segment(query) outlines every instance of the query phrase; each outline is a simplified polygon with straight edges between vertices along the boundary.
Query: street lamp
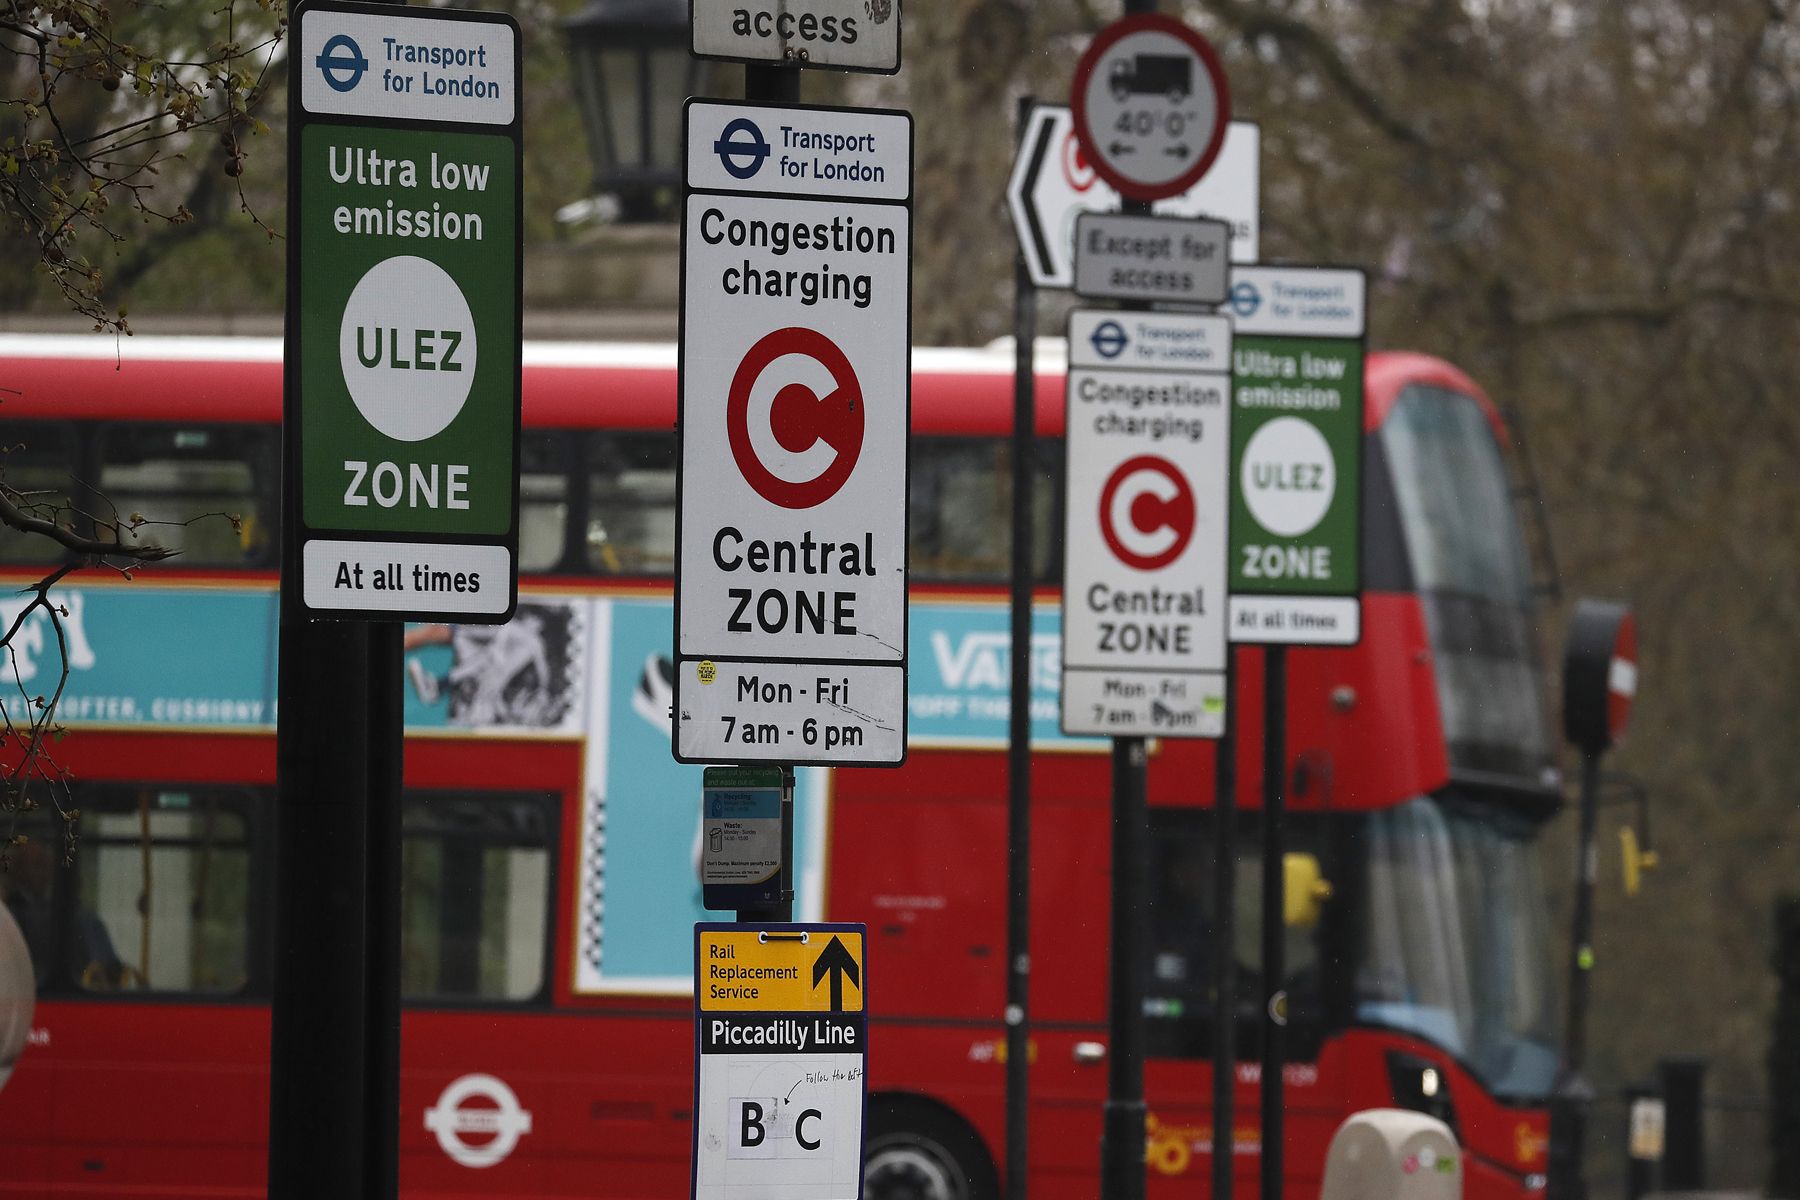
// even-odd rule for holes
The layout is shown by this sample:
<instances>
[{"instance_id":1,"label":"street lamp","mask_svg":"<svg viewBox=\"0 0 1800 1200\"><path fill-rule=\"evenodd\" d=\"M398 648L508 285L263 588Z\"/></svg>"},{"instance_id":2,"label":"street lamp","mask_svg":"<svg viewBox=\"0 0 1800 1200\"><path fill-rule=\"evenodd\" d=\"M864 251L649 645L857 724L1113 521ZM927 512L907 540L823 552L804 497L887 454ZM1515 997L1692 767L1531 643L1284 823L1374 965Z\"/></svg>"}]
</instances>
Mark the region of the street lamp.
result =
<instances>
[{"instance_id":1,"label":"street lamp","mask_svg":"<svg viewBox=\"0 0 1800 1200\"><path fill-rule=\"evenodd\" d=\"M626 222L672 220L679 191L682 106L684 98L696 93L707 64L689 55L688 0L595 0L564 24L577 98L595 170L594 191L616 198L619 220Z\"/></svg>"}]
</instances>

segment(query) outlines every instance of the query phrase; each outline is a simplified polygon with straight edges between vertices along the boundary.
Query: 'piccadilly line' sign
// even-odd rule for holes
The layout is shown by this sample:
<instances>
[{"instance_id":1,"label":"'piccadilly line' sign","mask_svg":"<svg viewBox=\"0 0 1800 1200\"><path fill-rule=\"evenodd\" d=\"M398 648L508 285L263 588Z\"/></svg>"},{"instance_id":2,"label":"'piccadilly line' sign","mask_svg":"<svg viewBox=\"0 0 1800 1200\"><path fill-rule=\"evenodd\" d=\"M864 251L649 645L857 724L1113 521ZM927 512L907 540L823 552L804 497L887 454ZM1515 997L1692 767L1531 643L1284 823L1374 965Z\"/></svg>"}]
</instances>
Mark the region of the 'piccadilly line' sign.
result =
<instances>
[{"instance_id":1,"label":"'piccadilly line' sign","mask_svg":"<svg viewBox=\"0 0 1800 1200\"><path fill-rule=\"evenodd\" d=\"M521 188L520 43L516 22L501 14L431 10L322 0L295 9L296 85L292 113L285 417L295 431L288 468L298 500L299 600L316 616L504 622L514 610L517 587Z\"/></svg>"}]
</instances>

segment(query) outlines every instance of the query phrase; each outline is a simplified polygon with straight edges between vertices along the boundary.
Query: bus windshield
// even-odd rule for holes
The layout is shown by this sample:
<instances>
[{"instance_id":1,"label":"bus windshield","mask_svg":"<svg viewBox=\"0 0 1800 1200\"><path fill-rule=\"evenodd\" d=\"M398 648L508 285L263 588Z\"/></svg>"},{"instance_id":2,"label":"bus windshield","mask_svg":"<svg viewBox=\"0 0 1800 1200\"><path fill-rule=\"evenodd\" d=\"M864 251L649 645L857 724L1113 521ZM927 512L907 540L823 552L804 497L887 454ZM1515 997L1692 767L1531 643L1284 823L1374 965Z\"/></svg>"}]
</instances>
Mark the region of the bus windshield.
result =
<instances>
[{"instance_id":1,"label":"bus windshield","mask_svg":"<svg viewBox=\"0 0 1800 1200\"><path fill-rule=\"evenodd\" d=\"M1421 798L1368 816L1363 948L1355 978L1356 1020L1417 1033L1458 1056L1499 1095L1538 1099L1549 1094L1557 1064L1555 1015L1549 951L1552 940L1533 827L1452 795L1441 799Z\"/></svg>"},{"instance_id":2,"label":"bus windshield","mask_svg":"<svg viewBox=\"0 0 1800 1200\"><path fill-rule=\"evenodd\" d=\"M1428 620L1444 729L1452 769L1465 776L1504 776L1529 788L1542 788L1552 763L1535 640L1529 562L1498 443L1484 413L1472 396L1416 384L1405 389L1382 427L1381 445L1390 465L1411 571Z\"/></svg>"}]
</instances>

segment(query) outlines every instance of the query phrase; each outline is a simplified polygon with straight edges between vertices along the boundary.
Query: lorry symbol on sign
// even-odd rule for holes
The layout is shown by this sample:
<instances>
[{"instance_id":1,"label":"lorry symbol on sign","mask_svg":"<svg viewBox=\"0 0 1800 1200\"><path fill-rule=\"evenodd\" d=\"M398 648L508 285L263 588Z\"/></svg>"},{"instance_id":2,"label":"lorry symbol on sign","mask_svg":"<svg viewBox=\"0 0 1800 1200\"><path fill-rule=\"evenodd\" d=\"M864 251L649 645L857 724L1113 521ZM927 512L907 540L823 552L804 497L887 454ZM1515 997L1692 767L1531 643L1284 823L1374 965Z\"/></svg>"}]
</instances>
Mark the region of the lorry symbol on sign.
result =
<instances>
[{"instance_id":1,"label":"lorry symbol on sign","mask_svg":"<svg viewBox=\"0 0 1800 1200\"><path fill-rule=\"evenodd\" d=\"M1196 502L1190 486L1174 465L1154 455L1140 455L1124 462L1112 472L1102 491L1099 508L1100 531L1109 549L1125 565L1144 571L1158 570L1176 560L1187 547L1195 530L1197 518Z\"/></svg>"},{"instance_id":2,"label":"lorry symbol on sign","mask_svg":"<svg viewBox=\"0 0 1800 1200\"><path fill-rule=\"evenodd\" d=\"M346 34L339 33L328 40L315 60L315 64L327 84L337 92L349 92L358 85L369 65L357 42Z\"/></svg>"},{"instance_id":3,"label":"lorry symbol on sign","mask_svg":"<svg viewBox=\"0 0 1800 1200\"><path fill-rule=\"evenodd\" d=\"M1141 53L1114 61L1109 68L1108 85L1116 100L1123 103L1129 95L1166 95L1171 103L1179 103L1193 94L1193 60L1185 56Z\"/></svg>"},{"instance_id":4,"label":"lorry symbol on sign","mask_svg":"<svg viewBox=\"0 0 1800 1200\"><path fill-rule=\"evenodd\" d=\"M727 399L727 433L732 454L746 482L764 499L783 508L802 509L815 507L835 495L852 475L862 448L865 408L858 379L845 353L822 332L802 327L788 327L768 333L749 350L734 375ZM791 357L800 361L787 365L795 374L810 373L831 385L824 394L798 379L774 388L766 382L775 364ZM771 470L771 458L784 470Z\"/></svg>"},{"instance_id":5,"label":"lorry symbol on sign","mask_svg":"<svg viewBox=\"0 0 1800 1200\"><path fill-rule=\"evenodd\" d=\"M747 118L738 117L725 126L713 147L724 169L736 179L746 180L754 177L771 152L768 142L757 125Z\"/></svg>"}]
</instances>

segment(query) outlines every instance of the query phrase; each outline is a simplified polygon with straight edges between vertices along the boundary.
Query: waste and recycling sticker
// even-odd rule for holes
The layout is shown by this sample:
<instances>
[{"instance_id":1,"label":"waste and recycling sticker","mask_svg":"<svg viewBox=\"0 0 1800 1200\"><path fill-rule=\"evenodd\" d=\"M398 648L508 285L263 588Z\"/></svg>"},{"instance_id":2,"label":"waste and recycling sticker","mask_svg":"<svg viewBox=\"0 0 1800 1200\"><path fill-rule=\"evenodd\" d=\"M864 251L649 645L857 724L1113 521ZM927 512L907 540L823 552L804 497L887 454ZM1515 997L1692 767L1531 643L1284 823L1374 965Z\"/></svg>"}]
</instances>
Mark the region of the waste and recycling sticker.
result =
<instances>
[{"instance_id":1,"label":"waste and recycling sticker","mask_svg":"<svg viewBox=\"0 0 1800 1200\"><path fill-rule=\"evenodd\" d=\"M866 925L858 924L701 924L695 926L695 1088L692 1193L694 1200L860 1200L867 1087Z\"/></svg>"}]
</instances>

